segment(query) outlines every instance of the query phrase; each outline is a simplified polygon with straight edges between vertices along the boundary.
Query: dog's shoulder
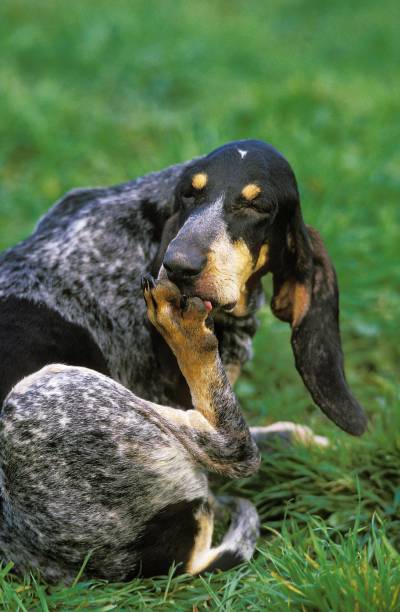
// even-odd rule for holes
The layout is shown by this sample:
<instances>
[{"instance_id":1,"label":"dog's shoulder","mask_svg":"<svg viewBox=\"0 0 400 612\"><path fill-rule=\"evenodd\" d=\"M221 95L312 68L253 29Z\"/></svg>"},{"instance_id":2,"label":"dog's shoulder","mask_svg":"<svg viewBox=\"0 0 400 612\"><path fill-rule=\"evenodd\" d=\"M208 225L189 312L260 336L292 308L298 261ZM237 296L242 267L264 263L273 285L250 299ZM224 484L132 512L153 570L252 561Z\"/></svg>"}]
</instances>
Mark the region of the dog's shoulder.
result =
<instances>
[{"instance_id":1,"label":"dog's shoulder","mask_svg":"<svg viewBox=\"0 0 400 612\"><path fill-rule=\"evenodd\" d=\"M189 162L169 166L160 171L147 174L134 180L108 187L82 188L70 190L60 200L55 203L39 221L36 228L36 232L42 233L69 223L78 214L86 207L92 212L102 206L113 209L118 213L118 204L123 205L129 204L130 208L134 207L136 215L142 215L144 219L149 220L157 225L164 222L173 212L174 201L173 196L176 183L180 175Z\"/></svg>"},{"instance_id":2,"label":"dog's shoulder","mask_svg":"<svg viewBox=\"0 0 400 612\"><path fill-rule=\"evenodd\" d=\"M109 374L104 356L88 331L82 327L68 321L56 311L41 303L37 303L28 299L10 296L0 299L0 405L11 388L22 378L36 371L45 365L51 363L62 363L70 365L81 365L105 374Z\"/></svg>"}]
</instances>

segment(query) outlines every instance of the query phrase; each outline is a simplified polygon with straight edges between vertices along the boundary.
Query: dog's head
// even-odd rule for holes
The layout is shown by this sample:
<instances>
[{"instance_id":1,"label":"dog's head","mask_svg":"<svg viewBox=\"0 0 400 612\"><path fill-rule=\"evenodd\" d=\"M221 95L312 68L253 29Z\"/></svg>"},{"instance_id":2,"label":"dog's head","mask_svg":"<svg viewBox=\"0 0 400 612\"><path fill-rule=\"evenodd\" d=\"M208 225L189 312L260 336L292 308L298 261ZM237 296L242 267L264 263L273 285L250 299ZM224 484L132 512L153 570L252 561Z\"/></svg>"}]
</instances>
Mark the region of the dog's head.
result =
<instances>
[{"instance_id":1,"label":"dog's head","mask_svg":"<svg viewBox=\"0 0 400 612\"><path fill-rule=\"evenodd\" d=\"M238 317L245 316L252 289L264 274L272 272L274 293L271 304L273 313L292 327L292 344L297 368L314 400L335 423L351 434L360 435L366 428L365 414L349 390L344 375L338 321L338 290L335 272L319 234L303 222L296 179L288 162L271 146L259 141L249 140L229 143L186 167L176 187L176 215L170 220L169 231L174 238L167 243L160 275L167 275L185 293L198 296L211 303L215 311L222 310Z\"/></svg>"}]
</instances>

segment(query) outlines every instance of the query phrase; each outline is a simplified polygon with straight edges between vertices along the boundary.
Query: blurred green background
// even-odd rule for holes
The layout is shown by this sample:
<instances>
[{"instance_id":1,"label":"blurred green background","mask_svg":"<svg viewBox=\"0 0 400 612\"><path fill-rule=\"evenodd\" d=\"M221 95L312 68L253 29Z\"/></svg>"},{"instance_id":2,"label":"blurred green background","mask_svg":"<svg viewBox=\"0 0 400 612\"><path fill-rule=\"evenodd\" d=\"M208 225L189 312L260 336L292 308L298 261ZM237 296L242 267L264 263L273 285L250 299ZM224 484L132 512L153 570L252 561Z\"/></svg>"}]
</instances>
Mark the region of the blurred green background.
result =
<instances>
[{"instance_id":1,"label":"blurred green background","mask_svg":"<svg viewBox=\"0 0 400 612\"><path fill-rule=\"evenodd\" d=\"M371 417L371 432L357 443L340 432L315 409L294 369L287 326L272 319L267 307L261 314L262 326L255 343L256 355L237 388L248 416L259 424L283 418L304 421L342 444L343 453L375 444L375 448L399 448L400 284L400 123L399 119L400 7L398 0L338 0L328 3L311 0L253 1L226 0L104 1L2 0L0 7L0 247L5 248L28 235L40 215L67 190L79 186L110 185L206 152L229 140L252 137L270 141L292 164L299 183L305 220L320 230L337 269L341 291L341 318L348 379Z\"/></svg>"}]
</instances>

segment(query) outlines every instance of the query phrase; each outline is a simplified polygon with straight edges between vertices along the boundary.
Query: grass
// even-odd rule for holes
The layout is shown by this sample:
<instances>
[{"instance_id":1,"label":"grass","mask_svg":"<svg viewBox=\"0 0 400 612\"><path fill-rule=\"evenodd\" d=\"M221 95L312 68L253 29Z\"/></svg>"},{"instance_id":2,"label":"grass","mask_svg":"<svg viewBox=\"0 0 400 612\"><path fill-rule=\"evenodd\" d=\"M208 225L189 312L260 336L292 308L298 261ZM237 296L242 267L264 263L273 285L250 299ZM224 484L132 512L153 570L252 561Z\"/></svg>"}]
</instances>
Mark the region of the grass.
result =
<instances>
[{"instance_id":1,"label":"grass","mask_svg":"<svg viewBox=\"0 0 400 612\"><path fill-rule=\"evenodd\" d=\"M132 0L105 2L3 0L0 6L0 248L4 248L27 235L52 202L73 186L116 183L206 151L228 140L254 136L271 142L291 160L300 185L305 219L321 231L337 269L341 290L341 320L348 379L370 415L370 431L360 440L354 440L331 425L312 404L294 370L287 327L263 310L252 363L236 388L250 421L260 424L284 418L304 422L331 439L330 449L280 448L265 458L258 477L226 485L227 489L254 499L262 517L263 533L254 561L236 570L196 579L174 576L119 585L77 580L73 587L49 587L37 577L14 578L8 565L1 570L0 604L8 610L105 610L151 609L170 610L400 610L400 414L398 314L400 310L399 224L400 220L400 125L398 119L400 45L398 35L399 6L395 0L320 3L316 0L272 0L268 2L169 0L162 2Z\"/></svg>"}]
</instances>

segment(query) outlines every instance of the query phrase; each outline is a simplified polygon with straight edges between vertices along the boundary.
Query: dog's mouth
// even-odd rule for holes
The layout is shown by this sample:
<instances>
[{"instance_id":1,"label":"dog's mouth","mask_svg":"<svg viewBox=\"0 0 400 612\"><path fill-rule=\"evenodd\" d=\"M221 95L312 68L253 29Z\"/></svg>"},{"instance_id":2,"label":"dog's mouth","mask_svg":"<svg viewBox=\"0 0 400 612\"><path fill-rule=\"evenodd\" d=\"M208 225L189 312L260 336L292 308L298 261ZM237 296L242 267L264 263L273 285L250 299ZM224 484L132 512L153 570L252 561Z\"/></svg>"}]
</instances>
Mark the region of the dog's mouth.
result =
<instances>
[{"instance_id":1,"label":"dog's mouth","mask_svg":"<svg viewBox=\"0 0 400 612\"><path fill-rule=\"evenodd\" d=\"M226 313L231 313L235 308L238 301L222 302L214 295L209 295L208 293L200 291L195 287L186 287L177 285L182 293L187 295L190 297L196 297L200 298L203 302L208 312L210 313L212 312L216 314L221 312Z\"/></svg>"},{"instance_id":2,"label":"dog's mouth","mask_svg":"<svg viewBox=\"0 0 400 612\"><path fill-rule=\"evenodd\" d=\"M189 297L197 297L203 301L204 305L209 313L213 312L214 313L220 312L231 313L235 308L238 302L234 301L227 303L222 303L214 297L205 294L196 290L196 288L189 288L181 286L178 286L181 292Z\"/></svg>"},{"instance_id":3,"label":"dog's mouth","mask_svg":"<svg viewBox=\"0 0 400 612\"><path fill-rule=\"evenodd\" d=\"M237 304L237 300L234 301L224 302L217 298L214 291L209 292L205 287L203 291L198 287L196 282L180 282L174 281L183 295L187 295L189 297L197 297L202 300L209 314L212 312L216 314L219 312L230 313L234 310ZM165 268L162 266L158 275L158 279L168 278Z\"/></svg>"}]
</instances>

